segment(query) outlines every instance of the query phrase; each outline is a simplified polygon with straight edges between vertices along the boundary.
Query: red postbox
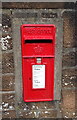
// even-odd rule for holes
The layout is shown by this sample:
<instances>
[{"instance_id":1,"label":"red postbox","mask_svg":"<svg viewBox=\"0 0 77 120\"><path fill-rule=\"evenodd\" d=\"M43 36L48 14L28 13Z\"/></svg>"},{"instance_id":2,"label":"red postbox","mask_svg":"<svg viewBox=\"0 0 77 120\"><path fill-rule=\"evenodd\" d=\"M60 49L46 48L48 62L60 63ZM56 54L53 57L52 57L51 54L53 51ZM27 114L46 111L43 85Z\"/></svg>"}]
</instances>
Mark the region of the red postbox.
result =
<instances>
[{"instance_id":1,"label":"red postbox","mask_svg":"<svg viewBox=\"0 0 77 120\"><path fill-rule=\"evenodd\" d=\"M54 61L55 53L54 55L55 45L55 34L56 30L55 25L49 24L23 24L21 27L21 34L22 52L22 70L23 88L23 97L25 102L29 102L44 101L49 101L54 100Z\"/></svg>"}]
</instances>

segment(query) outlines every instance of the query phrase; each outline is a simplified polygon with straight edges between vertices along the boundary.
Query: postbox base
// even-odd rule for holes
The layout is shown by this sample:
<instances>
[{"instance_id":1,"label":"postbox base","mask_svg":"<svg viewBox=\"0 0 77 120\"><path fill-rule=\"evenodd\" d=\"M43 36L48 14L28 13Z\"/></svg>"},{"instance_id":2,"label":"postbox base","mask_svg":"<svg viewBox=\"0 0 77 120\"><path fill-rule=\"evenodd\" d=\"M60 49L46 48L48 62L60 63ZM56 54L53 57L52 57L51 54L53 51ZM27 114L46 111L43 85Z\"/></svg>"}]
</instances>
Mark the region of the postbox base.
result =
<instances>
[{"instance_id":1,"label":"postbox base","mask_svg":"<svg viewBox=\"0 0 77 120\"><path fill-rule=\"evenodd\" d=\"M35 100L31 99L33 100L24 100L24 102L37 102L48 101L53 101L53 99L45 99Z\"/></svg>"}]
</instances>

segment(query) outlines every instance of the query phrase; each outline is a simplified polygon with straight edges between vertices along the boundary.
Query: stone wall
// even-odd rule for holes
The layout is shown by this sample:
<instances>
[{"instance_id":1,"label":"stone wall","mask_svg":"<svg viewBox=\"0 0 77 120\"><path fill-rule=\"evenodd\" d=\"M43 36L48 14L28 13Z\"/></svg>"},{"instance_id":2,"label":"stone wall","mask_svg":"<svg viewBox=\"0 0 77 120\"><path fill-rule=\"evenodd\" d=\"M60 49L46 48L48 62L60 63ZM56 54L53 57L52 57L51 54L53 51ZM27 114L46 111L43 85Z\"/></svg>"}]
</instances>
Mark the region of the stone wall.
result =
<instances>
[{"instance_id":1,"label":"stone wall","mask_svg":"<svg viewBox=\"0 0 77 120\"><path fill-rule=\"evenodd\" d=\"M26 14L25 21L22 19L24 15L22 14L14 14L15 12L16 7L18 7L17 3L13 4L12 2L11 7L13 9L8 8L7 4L3 4L2 15L2 26L0 26L0 27L2 30L1 46L2 52L2 90L0 85L0 94L2 94L2 104L1 102L2 108L0 105L0 112L2 109L2 118L77 118L76 111L76 90L77 84L76 86L77 74L77 50L76 31L76 24L77 26L76 19L76 9L72 8L68 9L64 9L64 5L62 8L60 4L59 5L60 9L53 9L55 17L57 17L57 10L58 12L59 10L61 14L58 14L62 16L59 18L63 20L63 41L62 60L62 66L61 93L61 98L62 99L49 102L41 102L25 103L22 98L23 97L17 98L16 88L15 84L17 84L15 78L15 76L17 69L15 69L16 67L15 54L15 48L13 40L13 19L15 16L16 15L19 22L20 22L20 16L23 24L26 20L26 23L31 23L33 22L38 23L38 17L42 23L47 23L47 22L51 23L50 19L51 20L53 16L51 13L52 13L52 4L51 8L45 8L46 6L47 5L43 6L44 8L42 9L42 5L37 9L35 8L31 10L33 11L32 13L30 8L26 9L27 7L27 5L24 9L29 14ZM22 8L18 10L20 11L23 10L24 2L23 4L22 2ZM33 14L36 12L38 14Z\"/></svg>"}]
</instances>

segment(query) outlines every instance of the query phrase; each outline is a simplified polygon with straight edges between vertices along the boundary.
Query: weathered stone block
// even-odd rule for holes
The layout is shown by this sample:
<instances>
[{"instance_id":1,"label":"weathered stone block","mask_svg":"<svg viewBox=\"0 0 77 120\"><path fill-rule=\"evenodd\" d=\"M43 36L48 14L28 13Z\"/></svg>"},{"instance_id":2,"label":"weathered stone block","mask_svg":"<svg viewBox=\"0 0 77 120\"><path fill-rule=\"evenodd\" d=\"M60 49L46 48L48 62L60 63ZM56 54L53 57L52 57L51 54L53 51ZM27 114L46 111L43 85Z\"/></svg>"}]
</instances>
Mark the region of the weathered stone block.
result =
<instances>
[{"instance_id":1,"label":"weathered stone block","mask_svg":"<svg viewBox=\"0 0 77 120\"><path fill-rule=\"evenodd\" d=\"M75 107L75 90L62 90L63 102L62 107L69 109L73 109L74 111Z\"/></svg>"},{"instance_id":2,"label":"weathered stone block","mask_svg":"<svg viewBox=\"0 0 77 120\"><path fill-rule=\"evenodd\" d=\"M57 110L44 110L40 111L39 119L40 118L57 118Z\"/></svg>"},{"instance_id":3,"label":"weathered stone block","mask_svg":"<svg viewBox=\"0 0 77 120\"><path fill-rule=\"evenodd\" d=\"M25 9L34 9L32 8L37 9L49 9L49 8L53 9L57 9L57 8L61 9L65 8L66 9L73 9L75 7L75 3L73 2L56 2L56 4L53 0L53 2L23 2L25 3L21 2L9 2L11 3L7 2L2 2L2 8L11 9L15 9L13 8L18 9L22 9L20 8Z\"/></svg>"},{"instance_id":4,"label":"weathered stone block","mask_svg":"<svg viewBox=\"0 0 77 120\"><path fill-rule=\"evenodd\" d=\"M6 118L5 119L7 118L12 119L10 118L16 118L16 111L15 110L12 110L8 111L3 111L2 114L2 118ZM14 120L15 119L13 119L13 120Z\"/></svg>"},{"instance_id":5,"label":"weathered stone block","mask_svg":"<svg viewBox=\"0 0 77 120\"><path fill-rule=\"evenodd\" d=\"M57 116L57 111L55 110L27 110L29 111L23 110L25 111L18 111L19 117L20 118L41 118L39 119L44 118L56 118Z\"/></svg>"},{"instance_id":6,"label":"weathered stone block","mask_svg":"<svg viewBox=\"0 0 77 120\"><path fill-rule=\"evenodd\" d=\"M72 12L68 11L70 12L66 11L68 12L64 12L63 16L64 20L64 42L63 46L66 48L69 47L67 48L71 47L75 47L76 45L75 32L75 12L71 11Z\"/></svg>"},{"instance_id":7,"label":"weathered stone block","mask_svg":"<svg viewBox=\"0 0 77 120\"><path fill-rule=\"evenodd\" d=\"M4 111L9 110L14 110L15 108L15 94L13 93L4 93L6 94L2 94L2 106L3 110L6 110Z\"/></svg>"},{"instance_id":8,"label":"weathered stone block","mask_svg":"<svg viewBox=\"0 0 77 120\"><path fill-rule=\"evenodd\" d=\"M77 81L76 76L68 76L70 77L66 77L62 78L62 88L75 88L77 85Z\"/></svg>"},{"instance_id":9,"label":"weathered stone block","mask_svg":"<svg viewBox=\"0 0 77 120\"><path fill-rule=\"evenodd\" d=\"M2 90L5 91L14 91L15 82L15 78L14 75L3 75L2 78Z\"/></svg>"},{"instance_id":10,"label":"weathered stone block","mask_svg":"<svg viewBox=\"0 0 77 120\"><path fill-rule=\"evenodd\" d=\"M71 68L65 69L63 71L63 77L69 78L67 77L77 76L77 68L73 67L75 68L73 68L69 69Z\"/></svg>"},{"instance_id":11,"label":"weathered stone block","mask_svg":"<svg viewBox=\"0 0 77 120\"><path fill-rule=\"evenodd\" d=\"M35 109L38 109L36 110L41 109L46 109L44 110L49 109L55 109L56 108L55 101L47 101L49 102L46 101L44 102L38 102L34 103Z\"/></svg>"},{"instance_id":12,"label":"weathered stone block","mask_svg":"<svg viewBox=\"0 0 77 120\"><path fill-rule=\"evenodd\" d=\"M77 102L76 104L77 98L77 89L75 89L75 103L76 115L77 117Z\"/></svg>"},{"instance_id":13,"label":"weathered stone block","mask_svg":"<svg viewBox=\"0 0 77 120\"><path fill-rule=\"evenodd\" d=\"M75 53L76 52L70 52L69 54L63 55L63 61L62 59L63 65L63 67L71 67L76 65L75 56L76 58Z\"/></svg>"},{"instance_id":14,"label":"weathered stone block","mask_svg":"<svg viewBox=\"0 0 77 120\"><path fill-rule=\"evenodd\" d=\"M7 26L11 27L11 19L9 15L5 14L3 14L2 17L2 24L3 26Z\"/></svg>"},{"instance_id":15,"label":"weathered stone block","mask_svg":"<svg viewBox=\"0 0 77 120\"><path fill-rule=\"evenodd\" d=\"M21 12L18 14L18 11L17 14L16 12L14 16L18 18L35 18L39 15L35 12L36 13L31 12L33 13L29 12L25 12L27 11L23 12L25 11Z\"/></svg>"},{"instance_id":16,"label":"weathered stone block","mask_svg":"<svg viewBox=\"0 0 77 120\"><path fill-rule=\"evenodd\" d=\"M62 114L63 114L63 118L75 118L75 90L69 90L71 89L67 90L62 90L62 94L63 98L61 106Z\"/></svg>"},{"instance_id":17,"label":"weathered stone block","mask_svg":"<svg viewBox=\"0 0 77 120\"><path fill-rule=\"evenodd\" d=\"M30 110L26 110L28 111L25 110L23 111L18 111L18 114L19 118L25 118L23 119L28 118L26 119L30 118L30 119L34 118L38 118L39 116L39 112L35 110L36 111Z\"/></svg>"},{"instance_id":18,"label":"weathered stone block","mask_svg":"<svg viewBox=\"0 0 77 120\"><path fill-rule=\"evenodd\" d=\"M77 66L77 51L76 49L75 56L75 62Z\"/></svg>"},{"instance_id":19,"label":"weathered stone block","mask_svg":"<svg viewBox=\"0 0 77 120\"><path fill-rule=\"evenodd\" d=\"M12 15L11 11L12 13L12 9L2 9L2 14L8 14L6 15L11 16Z\"/></svg>"},{"instance_id":20,"label":"weathered stone block","mask_svg":"<svg viewBox=\"0 0 77 120\"><path fill-rule=\"evenodd\" d=\"M3 75L5 73L13 73L14 71L14 62L13 53L3 53L2 58L2 71Z\"/></svg>"},{"instance_id":21,"label":"weathered stone block","mask_svg":"<svg viewBox=\"0 0 77 120\"><path fill-rule=\"evenodd\" d=\"M63 111L63 116L62 116L63 118L68 118L69 120L71 119L72 120L73 118L76 118L76 111L72 109L69 109L69 110L67 109ZM69 119L69 118L71 118Z\"/></svg>"},{"instance_id":22,"label":"weathered stone block","mask_svg":"<svg viewBox=\"0 0 77 120\"><path fill-rule=\"evenodd\" d=\"M2 33L1 42L1 46L2 50L11 50L13 48L12 37L12 28L7 25L3 26L2 27Z\"/></svg>"},{"instance_id":23,"label":"weathered stone block","mask_svg":"<svg viewBox=\"0 0 77 120\"><path fill-rule=\"evenodd\" d=\"M8 34L11 38L12 34L12 28L8 26L2 26L2 37L6 37Z\"/></svg>"},{"instance_id":24,"label":"weathered stone block","mask_svg":"<svg viewBox=\"0 0 77 120\"><path fill-rule=\"evenodd\" d=\"M1 47L3 51L12 50L13 46L12 39L9 35L6 36L1 38ZM10 39L7 38L8 36L9 38Z\"/></svg>"},{"instance_id":25,"label":"weathered stone block","mask_svg":"<svg viewBox=\"0 0 77 120\"><path fill-rule=\"evenodd\" d=\"M77 77L77 68L75 67L72 69L68 68L70 69L64 69L62 75L62 87L64 88L68 88L68 87L72 88L77 87L77 79L76 81Z\"/></svg>"},{"instance_id":26,"label":"weathered stone block","mask_svg":"<svg viewBox=\"0 0 77 120\"><path fill-rule=\"evenodd\" d=\"M46 102L48 101L44 102L37 102L25 103L23 100L18 103L18 108L24 110L24 109L27 110L37 110L46 109L44 110L49 109L56 109L55 101Z\"/></svg>"}]
</instances>

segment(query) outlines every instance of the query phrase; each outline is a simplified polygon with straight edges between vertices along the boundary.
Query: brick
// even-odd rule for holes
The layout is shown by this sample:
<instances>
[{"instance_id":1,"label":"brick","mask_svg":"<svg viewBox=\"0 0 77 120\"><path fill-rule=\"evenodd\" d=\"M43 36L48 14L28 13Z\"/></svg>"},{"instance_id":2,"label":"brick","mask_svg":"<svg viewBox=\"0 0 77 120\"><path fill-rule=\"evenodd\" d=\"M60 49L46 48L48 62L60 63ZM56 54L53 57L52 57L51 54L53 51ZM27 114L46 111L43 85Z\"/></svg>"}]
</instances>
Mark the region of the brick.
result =
<instances>
[{"instance_id":1,"label":"brick","mask_svg":"<svg viewBox=\"0 0 77 120\"><path fill-rule=\"evenodd\" d=\"M10 29L7 25L7 27L3 27L2 29L2 33L1 42L2 43L4 44L1 44L2 49L2 50L11 50L13 48L12 37L12 32L11 27ZM2 48L6 47L6 49L4 49Z\"/></svg>"},{"instance_id":2,"label":"brick","mask_svg":"<svg viewBox=\"0 0 77 120\"><path fill-rule=\"evenodd\" d=\"M8 26L4 27L6 26L2 26L2 37L6 37L7 35L12 36L12 28Z\"/></svg>"},{"instance_id":3,"label":"brick","mask_svg":"<svg viewBox=\"0 0 77 120\"><path fill-rule=\"evenodd\" d=\"M11 27L11 20L10 16L6 14L2 14L2 24L3 26L7 26Z\"/></svg>"},{"instance_id":4,"label":"brick","mask_svg":"<svg viewBox=\"0 0 77 120\"><path fill-rule=\"evenodd\" d=\"M2 78L2 90L5 91L14 91L15 83L15 76L13 75L3 75Z\"/></svg>"},{"instance_id":5,"label":"brick","mask_svg":"<svg viewBox=\"0 0 77 120\"><path fill-rule=\"evenodd\" d=\"M2 106L3 110L6 110L4 111L9 110L14 110L15 108L15 94L13 93L4 93L6 94L2 94Z\"/></svg>"},{"instance_id":6,"label":"brick","mask_svg":"<svg viewBox=\"0 0 77 120\"><path fill-rule=\"evenodd\" d=\"M75 110L71 109L70 110L66 109L67 110L63 111L63 116L61 117L66 118L72 118L72 119L76 117L76 114Z\"/></svg>"},{"instance_id":7,"label":"brick","mask_svg":"<svg viewBox=\"0 0 77 120\"><path fill-rule=\"evenodd\" d=\"M55 109L56 108L55 101L51 101L39 102L35 102L31 103L33 102L29 103L25 103L23 100L18 103L18 108L24 110L24 109L29 110L35 110L46 109L44 110L49 109Z\"/></svg>"},{"instance_id":8,"label":"brick","mask_svg":"<svg viewBox=\"0 0 77 120\"><path fill-rule=\"evenodd\" d=\"M43 110L41 111L42 110L37 111L39 110L26 110L28 111L24 110L25 111L19 110L18 113L19 118L56 118L57 116L57 111L53 110Z\"/></svg>"},{"instance_id":9,"label":"brick","mask_svg":"<svg viewBox=\"0 0 77 120\"><path fill-rule=\"evenodd\" d=\"M2 111L0 111L0 119L2 120Z\"/></svg>"},{"instance_id":10,"label":"brick","mask_svg":"<svg viewBox=\"0 0 77 120\"><path fill-rule=\"evenodd\" d=\"M39 114L41 118L42 116L43 118L43 114L46 114L43 112L51 109L53 109L53 111L56 107L55 102L54 101L48 102L37 102L25 103L23 100L19 102L17 107L18 111L18 114L19 118L39 118ZM54 112L52 115L53 116L55 116ZM43 111L41 114L40 111ZM50 116L48 113L47 116ZM51 112L50 110L49 113ZM57 114L57 113L56 112L56 114Z\"/></svg>"},{"instance_id":11,"label":"brick","mask_svg":"<svg viewBox=\"0 0 77 120\"><path fill-rule=\"evenodd\" d=\"M55 110L46 110L48 109L40 111L39 118L57 118L57 111Z\"/></svg>"},{"instance_id":12,"label":"brick","mask_svg":"<svg viewBox=\"0 0 77 120\"><path fill-rule=\"evenodd\" d=\"M7 39L2 42L1 47L3 51L8 50L12 50L13 47L12 38L8 39ZM8 35L4 37L1 37L5 39Z\"/></svg>"},{"instance_id":13,"label":"brick","mask_svg":"<svg viewBox=\"0 0 77 120\"><path fill-rule=\"evenodd\" d=\"M71 67L76 65L75 56L75 52L70 52L69 54L63 55L63 61L62 59L63 67Z\"/></svg>"},{"instance_id":14,"label":"brick","mask_svg":"<svg viewBox=\"0 0 77 120\"><path fill-rule=\"evenodd\" d=\"M1 42L1 46L2 50L11 50L13 48L12 37L12 31L11 26L10 28L7 24L6 26L2 26L2 33Z\"/></svg>"},{"instance_id":15,"label":"brick","mask_svg":"<svg viewBox=\"0 0 77 120\"><path fill-rule=\"evenodd\" d=\"M77 83L76 76L72 76L70 77L66 77L68 78L64 77L66 78L62 78L62 88L75 88Z\"/></svg>"},{"instance_id":16,"label":"brick","mask_svg":"<svg viewBox=\"0 0 77 120\"><path fill-rule=\"evenodd\" d=\"M61 108L63 118L72 118L73 117L74 119L75 115L75 90L68 89L70 90L62 90L62 94L63 98L60 106Z\"/></svg>"},{"instance_id":17,"label":"brick","mask_svg":"<svg viewBox=\"0 0 77 120\"><path fill-rule=\"evenodd\" d=\"M46 101L44 102L38 102L34 103L35 109L55 109L56 108L55 101L47 101L49 102Z\"/></svg>"},{"instance_id":18,"label":"brick","mask_svg":"<svg viewBox=\"0 0 77 120\"><path fill-rule=\"evenodd\" d=\"M43 8L41 9L52 8L60 8L58 9L62 8L66 8L66 9L70 8L71 9L75 7L75 6L74 2L56 2L56 5L55 2L32 2L34 3L30 2L9 2L11 3L7 2L3 2L2 4L2 8L7 8L12 9L16 8L17 9L23 8L21 9L25 8L23 9L27 8L25 9L30 9L35 8L33 9L37 8L35 9L39 8L40 9Z\"/></svg>"},{"instance_id":19,"label":"brick","mask_svg":"<svg viewBox=\"0 0 77 120\"><path fill-rule=\"evenodd\" d=\"M30 24L33 23L34 25L35 19L39 19L37 18L27 18L24 20L28 23L26 24Z\"/></svg>"},{"instance_id":20,"label":"brick","mask_svg":"<svg viewBox=\"0 0 77 120\"><path fill-rule=\"evenodd\" d=\"M18 18L36 18L38 15L38 13L34 12L36 13L30 12L32 11L28 12L23 12L25 11L18 13L17 11L17 14L16 12L14 16Z\"/></svg>"},{"instance_id":21,"label":"brick","mask_svg":"<svg viewBox=\"0 0 77 120\"><path fill-rule=\"evenodd\" d=\"M61 72L63 72L63 77L67 77L66 78L68 77L75 76L77 75L77 68L71 68L73 69L67 68L69 69L65 69Z\"/></svg>"},{"instance_id":22,"label":"brick","mask_svg":"<svg viewBox=\"0 0 77 120\"><path fill-rule=\"evenodd\" d=\"M2 96L2 92L0 95L0 106L1 108Z\"/></svg>"},{"instance_id":23,"label":"brick","mask_svg":"<svg viewBox=\"0 0 77 120\"><path fill-rule=\"evenodd\" d=\"M14 66L13 53L3 53L2 56L2 71L3 75L5 73L13 73L14 71Z\"/></svg>"},{"instance_id":24,"label":"brick","mask_svg":"<svg viewBox=\"0 0 77 120\"><path fill-rule=\"evenodd\" d=\"M75 40L76 47L77 45L77 9L75 12L75 31L76 37L75 35L76 42Z\"/></svg>"},{"instance_id":25,"label":"brick","mask_svg":"<svg viewBox=\"0 0 77 120\"><path fill-rule=\"evenodd\" d=\"M68 109L75 109L75 90L62 90L63 102L62 104L63 108Z\"/></svg>"},{"instance_id":26,"label":"brick","mask_svg":"<svg viewBox=\"0 0 77 120\"><path fill-rule=\"evenodd\" d=\"M2 14L6 14L10 16L11 14L12 9L2 9Z\"/></svg>"},{"instance_id":27,"label":"brick","mask_svg":"<svg viewBox=\"0 0 77 120\"><path fill-rule=\"evenodd\" d=\"M77 98L77 88L75 91L75 104L76 112L77 110L77 102L76 104ZM77 112L76 113L77 116Z\"/></svg>"},{"instance_id":28,"label":"brick","mask_svg":"<svg viewBox=\"0 0 77 120\"><path fill-rule=\"evenodd\" d=\"M64 88L66 88L71 87L69 88L77 87L77 79L76 81L77 73L77 69L75 68L73 69L66 69L62 71L62 87Z\"/></svg>"},{"instance_id":29,"label":"brick","mask_svg":"<svg viewBox=\"0 0 77 120\"><path fill-rule=\"evenodd\" d=\"M36 111L30 110L26 110L28 111L24 110L25 111L20 110L19 109L18 114L19 118L38 118L39 117L38 113L39 115L39 112L35 110Z\"/></svg>"},{"instance_id":30,"label":"brick","mask_svg":"<svg viewBox=\"0 0 77 120\"><path fill-rule=\"evenodd\" d=\"M75 62L77 66L77 51L76 49L75 56Z\"/></svg>"},{"instance_id":31,"label":"brick","mask_svg":"<svg viewBox=\"0 0 77 120\"><path fill-rule=\"evenodd\" d=\"M13 118L16 118L16 111L15 110L12 110L8 111L3 111L2 114L2 118L11 118L9 119Z\"/></svg>"},{"instance_id":32,"label":"brick","mask_svg":"<svg viewBox=\"0 0 77 120\"><path fill-rule=\"evenodd\" d=\"M63 16L64 20L63 24L64 22L64 42L63 46L66 48L69 48L77 46L75 42L76 42L75 37L75 12L64 12Z\"/></svg>"},{"instance_id":33,"label":"brick","mask_svg":"<svg viewBox=\"0 0 77 120\"><path fill-rule=\"evenodd\" d=\"M23 97L22 100L18 102L18 107L17 105L18 109L26 110L29 111L27 110L32 110L32 108L34 105L34 103L27 103L23 101Z\"/></svg>"}]
</instances>

